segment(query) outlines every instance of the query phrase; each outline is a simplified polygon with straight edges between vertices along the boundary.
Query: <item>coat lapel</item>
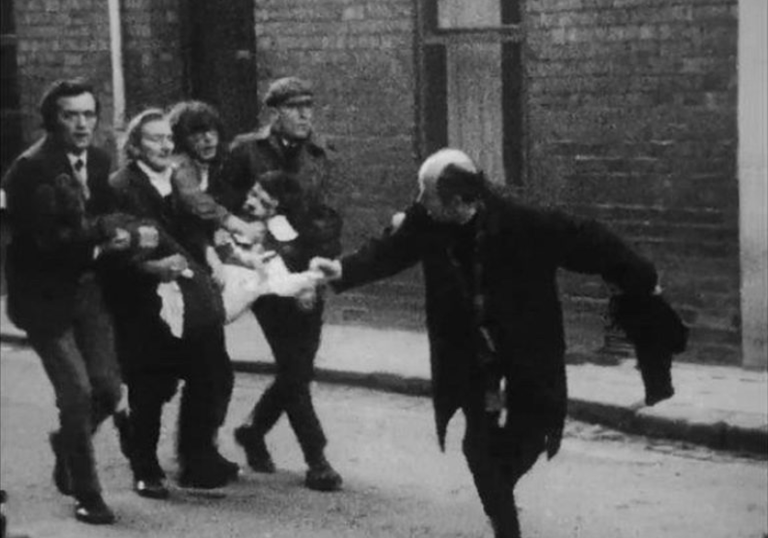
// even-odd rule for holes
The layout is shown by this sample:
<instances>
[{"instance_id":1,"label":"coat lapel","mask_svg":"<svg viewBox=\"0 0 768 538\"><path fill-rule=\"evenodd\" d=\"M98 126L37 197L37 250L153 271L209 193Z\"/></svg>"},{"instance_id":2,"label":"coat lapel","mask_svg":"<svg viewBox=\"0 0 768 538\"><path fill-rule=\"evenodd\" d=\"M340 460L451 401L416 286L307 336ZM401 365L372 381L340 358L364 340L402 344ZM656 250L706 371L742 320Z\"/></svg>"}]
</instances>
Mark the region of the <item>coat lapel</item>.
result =
<instances>
[{"instance_id":1,"label":"coat lapel","mask_svg":"<svg viewBox=\"0 0 768 538\"><path fill-rule=\"evenodd\" d=\"M131 164L131 184L138 196L139 205L147 208L147 211L153 219L158 220L163 228L170 229L171 224L166 211L166 207L163 198L159 193L152 185L149 179L146 175L136 164Z\"/></svg>"}]
</instances>

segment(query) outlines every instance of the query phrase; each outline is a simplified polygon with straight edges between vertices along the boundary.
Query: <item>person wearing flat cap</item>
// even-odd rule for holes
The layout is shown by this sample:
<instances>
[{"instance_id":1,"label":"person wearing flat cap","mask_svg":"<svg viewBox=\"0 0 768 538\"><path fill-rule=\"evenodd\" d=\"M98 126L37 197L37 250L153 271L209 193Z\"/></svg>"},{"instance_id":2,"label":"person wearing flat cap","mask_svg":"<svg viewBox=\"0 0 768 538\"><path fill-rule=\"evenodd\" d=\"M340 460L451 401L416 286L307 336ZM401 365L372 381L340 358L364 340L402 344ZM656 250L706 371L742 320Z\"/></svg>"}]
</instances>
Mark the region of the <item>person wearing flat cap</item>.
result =
<instances>
[{"instance_id":1,"label":"person wearing flat cap","mask_svg":"<svg viewBox=\"0 0 768 538\"><path fill-rule=\"evenodd\" d=\"M276 189L293 195L277 201L277 206L298 234L292 256L284 260L291 271L303 271L314 256L334 257L340 254L341 219L331 200L334 180L328 148L313 131L313 90L308 81L295 77L284 77L271 83L263 97L271 119L262 129L235 137L225 160L219 185L211 185L205 196L233 214L248 220L245 210L247 194L260 182L276 175L298 186L298 195L291 189ZM342 479L325 458L326 437L312 402L310 384L314 376L314 359L320 343L324 302L320 293L299 299L264 295L254 303L252 309L271 347L277 366L277 377L255 405L249 421L235 430L235 440L245 451L249 466L256 472L273 473L275 466L264 438L285 411L296 434L308 467L305 484L308 488L319 491L340 490Z\"/></svg>"},{"instance_id":2,"label":"person wearing flat cap","mask_svg":"<svg viewBox=\"0 0 768 538\"><path fill-rule=\"evenodd\" d=\"M418 173L419 196L413 204L395 218L384 234L337 260L312 259L310 268L324 272L337 293L390 276L420 263L423 269L426 295L426 314L432 369L432 392L439 443L444 447L448 424L459 408L466 418L463 451L484 509L491 522L495 538L520 538L521 532L515 505L514 486L544 452L552 459L559 450L565 422L567 403L564 326L556 278L560 269L599 276L622 293L615 302L615 319L635 345L648 406L673 396L670 372L672 355L685 350L687 329L661 295L655 266L597 221L581 219L558 211L523 205L498 192L465 152L447 147L426 158Z\"/></svg>"}]
</instances>

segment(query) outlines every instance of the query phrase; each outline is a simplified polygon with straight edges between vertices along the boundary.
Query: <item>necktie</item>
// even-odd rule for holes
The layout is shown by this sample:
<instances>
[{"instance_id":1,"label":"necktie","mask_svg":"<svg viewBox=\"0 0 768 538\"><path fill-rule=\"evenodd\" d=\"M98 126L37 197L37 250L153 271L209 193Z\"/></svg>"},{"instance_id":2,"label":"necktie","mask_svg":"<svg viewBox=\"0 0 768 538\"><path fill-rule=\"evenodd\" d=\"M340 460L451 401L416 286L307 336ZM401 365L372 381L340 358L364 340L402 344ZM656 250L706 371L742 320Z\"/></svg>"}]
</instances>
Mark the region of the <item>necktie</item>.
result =
<instances>
[{"instance_id":1,"label":"necktie","mask_svg":"<svg viewBox=\"0 0 768 538\"><path fill-rule=\"evenodd\" d=\"M76 176L83 188L84 195L86 199L89 199L90 194L85 175L84 162L82 159L77 159L73 166Z\"/></svg>"}]
</instances>

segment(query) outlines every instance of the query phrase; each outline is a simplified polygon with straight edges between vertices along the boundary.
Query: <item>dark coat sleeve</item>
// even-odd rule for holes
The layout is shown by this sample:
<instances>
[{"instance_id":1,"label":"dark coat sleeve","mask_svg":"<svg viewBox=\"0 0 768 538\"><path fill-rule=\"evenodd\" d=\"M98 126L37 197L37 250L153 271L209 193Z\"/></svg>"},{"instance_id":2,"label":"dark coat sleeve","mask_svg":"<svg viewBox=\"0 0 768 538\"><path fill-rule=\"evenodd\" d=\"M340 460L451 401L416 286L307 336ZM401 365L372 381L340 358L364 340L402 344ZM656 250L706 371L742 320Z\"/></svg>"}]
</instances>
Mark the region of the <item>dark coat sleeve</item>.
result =
<instances>
[{"instance_id":1,"label":"dark coat sleeve","mask_svg":"<svg viewBox=\"0 0 768 538\"><path fill-rule=\"evenodd\" d=\"M199 173L196 166L189 157L181 156L177 162L172 178L174 194L182 211L192 215L200 220L223 224L230 215L229 211L209 194L200 188L200 182Z\"/></svg>"},{"instance_id":2,"label":"dark coat sleeve","mask_svg":"<svg viewBox=\"0 0 768 538\"><path fill-rule=\"evenodd\" d=\"M92 199L86 203L81 184L68 173L60 173L51 180L42 180L50 171L42 169L48 162L42 159L27 159L22 157L13 164L3 181L7 189L9 217L16 234L31 238L41 251L49 253L63 252L75 248L91 248L109 239L114 233L116 228L128 225L124 216L109 214L113 204L98 187L92 191ZM109 166L109 158L95 153L92 158L98 162L94 164L94 183L98 184L102 168L105 182Z\"/></svg>"},{"instance_id":3,"label":"dark coat sleeve","mask_svg":"<svg viewBox=\"0 0 768 538\"><path fill-rule=\"evenodd\" d=\"M342 271L342 279L333 285L335 290L340 292L355 287L392 276L418 263L421 259L424 236L422 228L425 223L426 216L420 206L414 204L406 212L402 222L398 227L388 226L379 238L370 240L354 253L341 257Z\"/></svg>"},{"instance_id":4,"label":"dark coat sleeve","mask_svg":"<svg viewBox=\"0 0 768 538\"><path fill-rule=\"evenodd\" d=\"M594 220L577 218L558 211L550 211L541 214L540 227L534 227L533 234L542 233L542 240L534 242L542 248L547 248L556 266L571 271L588 274L598 274L608 283L616 287L624 293L639 294L652 294L657 284L658 278L654 265L634 250L622 239L602 224Z\"/></svg>"},{"instance_id":5,"label":"dark coat sleeve","mask_svg":"<svg viewBox=\"0 0 768 538\"><path fill-rule=\"evenodd\" d=\"M672 355L685 351L689 331L680 318L663 297L657 294L658 276L652 263L637 253L623 240L596 221L571 218L559 213L553 213L551 219L562 246L563 255L558 265L566 269L584 273L598 273L608 283L618 288L618 293L612 296L609 305L609 314L619 328L623 330L634 347L645 390L645 401L649 406L674 395L671 376Z\"/></svg>"},{"instance_id":6,"label":"dark coat sleeve","mask_svg":"<svg viewBox=\"0 0 768 538\"><path fill-rule=\"evenodd\" d=\"M609 312L612 319L625 333L634 346L645 389L645 400L647 405L653 405L674 395L671 375L671 364L673 355L682 353L687 345L689 330L675 311L661 295L644 296L640 295L622 294L611 297L609 308Z\"/></svg>"}]
</instances>

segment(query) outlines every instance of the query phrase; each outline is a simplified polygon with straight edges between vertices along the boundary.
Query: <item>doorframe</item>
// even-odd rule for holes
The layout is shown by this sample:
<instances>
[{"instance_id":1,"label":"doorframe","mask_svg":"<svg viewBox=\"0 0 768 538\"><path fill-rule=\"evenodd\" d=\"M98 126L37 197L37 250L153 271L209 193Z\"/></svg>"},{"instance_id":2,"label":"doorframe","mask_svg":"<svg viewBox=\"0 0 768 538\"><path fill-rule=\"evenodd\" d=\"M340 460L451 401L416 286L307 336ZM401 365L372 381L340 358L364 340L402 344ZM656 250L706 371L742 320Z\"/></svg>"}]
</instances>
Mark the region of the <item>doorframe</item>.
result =
<instances>
[{"instance_id":1,"label":"doorframe","mask_svg":"<svg viewBox=\"0 0 768 538\"><path fill-rule=\"evenodd\" d=\"M503 109L502 129L504 140L501 146L515 148L514 153L504 151L503 160L507 187L515 191L523 190L528 183L529 172L528 161L528 102L525 17L522 0L499 0L502 24L498 26L448 29L438 28L438 0L414 0L414 54L416 67L415 81L415 152L421 161L431 153L448 144L447 72L445 46L448 42L461 41L489 41L517 45L517 54L513 57L520 75L513 81L513 71L502 69L504 101L513 100L517 102L517 112ZM437 72L429 73L430 65L436 67Z\"/></svg>"}]
</instances>

